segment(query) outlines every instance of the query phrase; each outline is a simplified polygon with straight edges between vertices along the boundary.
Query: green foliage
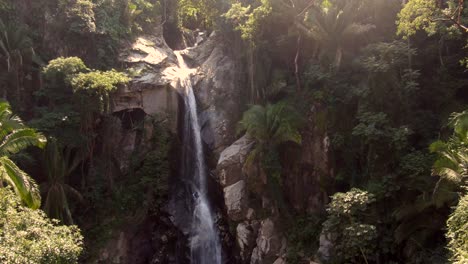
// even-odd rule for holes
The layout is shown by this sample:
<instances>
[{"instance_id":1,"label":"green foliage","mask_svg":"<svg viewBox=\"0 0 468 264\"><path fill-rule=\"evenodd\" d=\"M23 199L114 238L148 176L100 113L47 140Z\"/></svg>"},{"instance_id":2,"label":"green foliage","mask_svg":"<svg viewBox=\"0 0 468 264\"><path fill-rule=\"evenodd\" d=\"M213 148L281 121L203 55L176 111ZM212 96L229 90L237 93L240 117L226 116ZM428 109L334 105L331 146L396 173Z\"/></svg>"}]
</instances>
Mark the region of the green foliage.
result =
<instances>
[{"instance_id":1,"label":"green foliage","mask_svg":"<svg viewBox=\"0 0 468 264\"><path fill-rule=\"evenodd\" d=\"M14 25L10 22L5 22L0 19L0 58L6 62L7 66L6 70L10 71L11 68L20 66L22 64L22 60L23 54L32 48L31 39L27 35L26 31L22 27L18 25Z\"/></svg>"},{"instance_id":2,"label":"green foliage","mask_svg":"<svg viewBox=\"0 0 468 264\"><path fill-rule=\"evenodd\" d=\"M452 33L459 31L466 32L468 28L463 25L467 22L467 17L465 9L467 5L462 1L447 1L446 5L441 2L436 1L414 0L410 0L399 13L397 22L398 26L398 34L403 35L407 37L415 34L419 30L424 30L431 35L441 31Z\"/></svg>"},{"instance_id":3,"label":"green foliage","mask_svg":"<svg viewBox=\"0 0 468 264\"><path fill-rule=\"evenodd\" d=\"M374 195L362 190L354 188L345 193L337 193L333 195L330 203L327 208L328 215L327 219L323 224L323 228L322 232L330 238L333 244L333 261L337 263L363 263L373 258L376 250L377 229L375 224L367 223L366 216L369 212L371 204L376 201Z\"/></svg>"},{"instance_id":4,"label":"green foliage","mask_svg":"<svg viewBox=\"0 0 468 264\"><path fill-rule=\"evenodd\" d=\"M42 211L22 207L18 198L8 188L0 188L0 262L5 263L37 263L41 264L56 263L61 264L78 263L78 258L82 251L82 237L79 229L75 226L60 226L57 221L48 219Z\"/></svg>"},{"instance_id":5,"label":"green foliage","mask_svg":"<svg viewBox=\"0 0 468 264\"><path fill-rule=\"evenodd\" d=\"M433 174L439 176L443 179L451 181L462 187L466 185L468 180L468 111L466 110L461 113L454 113L449 124L454 128L454 134L447 142L437 141L431 144L430 148L431 152L434 152L438 154L438 158L435 162L433 168Z\"/></svg>"},{"instance_id":6,"label":"green foliage","mask_svg":"<svg viewBox=\"0 0 468 264\"><path fill-rule=\"evenodd\" d=\"M65 105L55 107L52 111L49 107L39 107L35 109L37 117L27 122L30 126L35 128L47 135L58 139L65 145L76 147L81 146L84 142L84 135L81 134L79 130L80 126L80 117L79 113L75 111L73 105L69 104L63 104Z\"/></svg>"},{"instance_id":7,"label":"green foliage","mask_svg":"<svg viewBox=\"0 0 468 264\"><path fill-rule=\"evenodd\" d=\"M239 124L240 131L246 131L248 135L255 139L256 145L249 155L248 162L251 163L255 161L260 162L263 168L270 172L270 177L278 177L278 148L282 143L293 142L297 144L301 144L301 136L299 132L299 128L301 124L301 120L297 112L285 102L279 102L275 104L267 104L266 106L256 105L251 106L244 114Z\"/></svg>"},{"instance_id":8,"label":"green foliage","mask_svg":"<svg viewBox=\"0 0 468 264\"><path fill-rule=\"evenodd\" d=\"M128 83L131 79L123 73L112 70L109 71L102 72L100 71L94 71L87 73L79 73L73 77L70 81L71 85L75 91L85 90L89 90L94 89L94 90L111 92L117 89L118 84L119 85Z\"/></svg>"},{"instance_id":9,"label":"green foliage","mask_svg":"<svg viewBox=\"0 0 468 264\"><path fill-rule=\"evenodd\" d=\"M153 26L155 27L159 21L157 17L162 14L160 1L156 0L132 0L128 6L128 16L130 21L132 33L141 33L145 31L151 31Z\"/></svg>"},{"instance_id":10,"label":"green foliage","mask_svg":"<svg viewBox=\"0 0 468 264\"><path fill-rule=\"evenodd\" d=\"M34 50L32 41L25 26L11 18L5 22L0 18L0 90L4 99L8 100L13 104L14 108L23 111L28 111L31 103L27 92L33 88L27 81L37 73L35 69L37 57Z\"/></svg>"},{"instance_id":11,"label":"green foliage","mask_svg":"<svg viewBox=\"0 0 468 264\"><path fill-rule=\"evenodd\" d=\"M7 102L0 102L0 184L4 181L10 185L26 205L34 209L38 208L40 205L40 197L37 185L33 179L16 165L9 157L13 154L15 154L30 146L44 147L46 140L44 136L33 129L27 127L23 124L21 119L12 113L10 106Z\"/></svg>"},{"instance_id":12,"label":"green foliage","mask_svg":"<svg viewBox=\"0 0 468 264\"><path fill-rule=\"evenodd\" d=\"M168 182L170 170L169 165L169 153L171 145L171 135L168 129L165 125L166 120L155 117L150 117L145 121L151 123L154 128L151 145L153 149L144 156L143 160L134 161L134 176L136 180L130 187L125 185L126 193L135 195L125 203L130 211L139 208L143 205L151 210L157 210L167 196L169 188L169 184ZM141 193L146 193L146 196L142 196Z\"/></svg>"},{"instance_id":13,"label":"green foliage","mask_svg":"<svg viewBox=\"0 0 468 264\"><path fill-rule=\"evenodd\" d=\"M129 20L130 18L125 14L129 14L125 10L131 8L127 7L129 1L98 0L100 1L95 1L95 6L94 10L96 19L96 27L97 31L108 36L113 44L115 42L120 38L127 36L131 31L131 24Z\"/></svg>"},{"instance_id":14,"label":"green foliage","mask_svg":"<svg viewBox=\"0 0 468 264\"><path fill-rule=\"evenodd\" d=\"M307 11L306 17L302 23L297 23L300 30L306 32L307 35L317 42L321 53L319 60L323 61L325 59L333 64L336 68L340 67L346 43L354 41L359 37L367 33L376 26L364 22L361 16L366 6L367 1L323 1L322 6L316 6Z\"/></svg>"},{"instance_id":15,"label":"green foliage","mask_svg":"<svg viewBox=\"0 0 468 264\"><path fill-rule=\"evenodd\" d=\"M390 142L396 149L400 149L406 146L406 141L408 136L412 132L406 127L394 128L390 126L386 113L376 113L364 112L358 117L360 122L353 130L352 133L355 136L362 137L365 141L367 143L386 142Z\"/></svg>"},{"instance_id":16,"label":"green foliage","mask_svg":"<svg viewBox=\"0 0 468 264\"><path fill-rule=\"evenodd\" d=\"M92 146L95 136L94 131L95 121L100 115L108 113L110 108L110 94L117 89L117 86L126 84L129 82L130 78L123 73L112 70L107 72L96 71L92 71L88 73L80 73L75 75L71 78L70 83L73 89L75 102L78 106L78 110L80 113L81 125L82 131L86 133L88 137L89 147L89 153L92 154L91 144Z\"/></svg>"},{"instance_id":17,"label":"green foliage","mask_svg":"<svg viewBox=\"0 0 468 264\"><path fill-rule=\"evenodd\" d=\"M96 117L96 115L102 114L107 112L109 108L109 99L110 93L116 90L119 85L123 85L128 83L130 79L126 74L113 70L107 71L89 70L80 58L74 57L65 58L61 57L50 61L48 65L44 68L44 73L49 82L44 92L44 96L47 96L51 104L62 104L69 105L74 104L75 111L80 114L81 124L80 126L88 130L93 127L89 127ZM69 115L63 114L62 122L75 115L73 112L68 112ZM67 107L63 107L60 112L55 112L59 114ZM47 116L52 117L50 112Z\"/></svg>"},{"instance_id":18,"label":"green foliage","mask_svg":"<svg viewBox=\"0 0 468 264\"><path fill-rule=\"evenodd\" d=\"M66 148L62 148L55 139L49 139L46 147L45 156L45 163L47 171L47 181L40 185L42 191L45 195L45 201L43 207L44 210L50 218L55 218L66 224L73 224L73 220L71 214L69 202L69 198L72 197L79 201L84 199L78 191L66 183L67 179L75 169L79 166L82 161L82 157L79 152L74 153L70 147Z\"/></svg>"},{"instance_id":19,"label":"green foliage","mask_svg":"<svg viewBox=\"0 0 468 264\"><path fill-rule=\"evenodd\" d=\"M167 127L167 119L156 117L148 117L141 123L135 124L134 128L139 135L150 140L142 147L146 150L142 153L140 148L136 149L132 156L128 175L121 179L117 179L110 192L105 174L104 161L100 160L91 175L93 180L91 186L84 195L93 210L92 216L86 216L86 220L93 223L89 229L85 230L85 236L91 246L88 253L90 255L112 237L115 231L123 225L135 224L144 217L158 216L162 205L167 201L169 188L170 163L169 154L172 142L172 136L170 131ZM151 135L145 134L149 130L145 130L146 126L151 124L153 129Z\"/></svg>"},{"instance_id":20,"label":"green foliage","mask_svg":"<svg viewBox=\"0 0 468 264\"><path fill-rule=\"evenodd\" d=\"M200 28L209 29L213 29L219 16L219 12L221 1L211 0L178 0L177 15L179 27L184 28L195 29Z\"/></svg>"},{"instance_id":21,"label":"green foliage","mask_svg":"<svg viewBox=\"0 0 468 264\"><path fill-rule=\"evenodd\" d=\"M440 11L437 5L437 1L415 0L410 0L399 13L398 28L398 33L407 36L414 35L418 29L423 29L430 33L435 33L437 22L434 21L434 18Z\"/></svg>"},{"instance_id":22,"label":"green foliage","mask_svg":"<svg viewBox=\"0 0 468 264\"><path fill-rule=\"evenodd\" d=\"M437 263L443 256L443 229L451 206L455 204L466 177L466 146L463 125L447 140L439 129L448 113L466 109L466 72L459 62L466 60L467 1L440 1L408 0L397 18L402 1L374 0L253 0L231 1L197 0L49 0L23 1L0 0L0 15L5 23L0 28L0 94L9 100L30 125L67 146L81 147L86 161L82 163L86 178L73 177L73 182L81 179L85 188L80 191L87 196L92 208L73 216L93 226L88 238L94 246L111 237L110 233L146 208L159 207L167 193L167 159L161 143L150 142L160 147L144 146L147 156L136 151L131 166L131 177L115 177L112 156L100 143L108 116L110 96L115 89L128 81L121 73L105 70L117 67L120 45L141 34L152 34L162 23L167 37L172 34L171 23L188 28L216 29L228 44L223 50L239 47L239 34L245 41L237 57L246 61L251 84L249 94L253 102L265 105L254 106L246 112L240 126L255 139L256 144L248 162L256 162L268 176L267 183L275 183L272 193L277 194L292 187L283 179L290 179L290 173L299 174L298 179L322 166L334 172L334 182L320 188L327 195L357 186L371 193L375 201L364 210L352 209L364 202L358 192L353 192L346 203L340 194L331 205L338 211L331 210L328 223L336 229L332 236L340 246L338 262L418 263ZM325 153L326 139L320 146L308 141L301 150L306 156L287 155L295 149L287 143L302 142L298 131L302 123L274 109L277 101L296 97L295 108L309 119L302 135L330 135L331 151L327 152L327 164L315 164L312 160ZM317 241L314 219L298 219L295 228L291 228L288 262L295 262L312 255ZM24 166L17 154L2 160L28 186L33 186L18 167L34 172L34 165ZM61 55L78 55L98 72L88 68L79 57L54 59L44 70L44 87L37 75L41 57L49 59ZM57 207L67 215L62 189L56 188ZM47 180L63 187L67 181L55 176ZM53 175L62 175L63 166L51 169ZM69 159L52 155L63 165ZM433 173L442 176L442 181L430 176L433 164ZM439 137L441 141L433 144L429 153L427 146ZM291 102L283 112L294 112ZM401 41L395 33L412 38ZM431 35L414 34L422 29ZM339 211L357 211L350 216ZM138 139L144 131L137 127ZM107 127L111 132L120 128ZM233 35L232 28L241 33ZM233 27L225 26L226 19ZM337 204L349 204L349 208Z\"/></svg>"},{"instance_id":23,"label":"green foliage","mask_svg":"<svg viewBox=\"0 0 468 264\"><path fill-rule=\"evenodd\" d=\"M373 194L369 194L368 192L355 188L354 188L349 191L345 193L338 193L334 194L327 210L329 215L341 217L345 216L354 217L358 216L364 212L369 208L369 205L375 202L375 198Z\"/></svg>"},{"instance_id":24,"label":"green foliage","mask_svg":"<svg viewBox=\"0 0 468 264\"><path fill-rule=\"evenodd\" d=\"M250 6L244 6L240 3L234 3L226 14L222 15L234 24L236 30L240 31L242 38L253 43L260 37L261 32L261 28L265 21L272 12L272 8L270 0L261 0L254 9Z\"/></svg>"},{"instance_id":25,"label":"green foliage","mask_svg":"<svg viewBox=\"0 0 468 264\"><path fill-rule=\"evenodd\" d=\"M441 34L442 38L451 39L459 39L466 43L466 35L468 32L468 4L464 1L448 0L450 1L436 1L414 0L409 0L398 15L397 26L398 24L398 34L406 38L415 34L419 30L424 30L428 35ZM466 57L459 60L463 66L466 60Z\"/></svg>"},{"instance_id":26,"label":"green foliage","mask_svg":"<svg viewBox=\"0 0 468 264\"><path fill-rule=\"evenodd\" d=\"M416 51L408 46L408 44L401 41L395 41L391 42L380 42L371 44L366 47L363 51L363 55L360 59L359 63L367 72L372 73L388 73L395 70L395 68L404 68L408 66L408 56L412 56L416 55Z\"/></svg>"},{"instance_id":27,"label":"green foliage","mask_svg":"<svg viewBox=\"0 0 468 264\"><path fill-rule=\"evenodd\" d=\"M85 72L89 70L81 59L77 57L60 57L49 61L48 65L44 67L43 72L46 78L51 81L56 80L60 80L65 81L65 79L79 73Z\"/></svg>"},{"instance_id":28,"label":"green foliage","mask_svg":"<svg viewBox=\"0 0 468 264\"><path fill-rule=\"evenodd\" d=\"M59 9L63 13L65 20L66 25L68 25L68 30L72 33L81 34L85 34L94 33L96 30L94 10L93 11L94 3L90 0L60 0L58 5Z\"/></svg>"},{"instance_id":29,"label":"green foliage","mask_svg":"<svg viewBox=\"0 0 468 264\"><path fill-rule=\"evenodd\" d=\"M316 216L313 215L303 216L298 216L294 218L294 222L290 224L290 228L288 228L287 235L288 242L287 259L288 263L292 264L296 264L303 263L302 261L305 259L310 259L316 252L318 248L318 244L321 228L322 220Z\"/></svg>"},{"instance_id":30,"label":"green foliage","mask_svg":"<svg viewBox=\"0 0 468 264\"><path fill-rule=\"evenodd\" d=\"M96 20L96 25L97 31L105 34L109 36L111 41L111 45L116 44L120 38L127 38L133 35L148 32L152 32L157 25L161 22L159 17L163 14L160 0L95 0L95 5L94 9Z\"/></svg>"},{"instance_id":31,"label":"green foliage","mask_svg":"<svg viewBox=\"0 0 468 264\"><path fill-rule=\"evenodd\" d=\"M453 212L447 221L447 232L446 236L449 242L448 247L452 255L452 263L456 264L460 264L468 262L468 195L464 195L460 200L458 204Z\"/></svg>"}]
</instances>

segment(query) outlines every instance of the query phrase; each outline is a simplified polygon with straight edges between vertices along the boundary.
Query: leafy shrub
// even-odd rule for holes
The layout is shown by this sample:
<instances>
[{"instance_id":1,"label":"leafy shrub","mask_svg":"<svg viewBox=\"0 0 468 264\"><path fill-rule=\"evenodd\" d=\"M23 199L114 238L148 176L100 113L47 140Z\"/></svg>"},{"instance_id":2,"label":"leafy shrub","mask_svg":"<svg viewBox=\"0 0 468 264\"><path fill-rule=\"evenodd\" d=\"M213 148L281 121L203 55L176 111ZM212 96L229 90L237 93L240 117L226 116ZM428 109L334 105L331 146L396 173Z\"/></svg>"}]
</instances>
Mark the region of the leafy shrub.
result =
<instances>
[{"instance_id":1,"label":"leafy shrub","mask_svg":"<svg viewBox=\"0 0 468 264\"><path fill-rule=\"evenodd\" d=\"M116 89L118 84L123 84L127 83L130 79L124 73L118 72L114 70L113 70L103 72L99 71L94 71L87 73L80 73L75 76L71 79L71 84L75 91L80 90L87 90L92 89L99 90L112 91Z\"/></svg>"},{"instance_id":2,"label":"leafy shrub","mask_svg":"<svg viewBox=\"0 0 468 264\"><path fill-rule=\"evenodd\" d=\"M93 9L94 5L91 0L61 0L59 6L61 11L65 16L65 21L69 31L72 33L76 33L80 34L87 33L92 33L96 31L95 18Z\"/></svg>"},{"instance_id":3,"label":"leafy shrub","mask_svg":"<svg viewBox=\"0 0 468 264\"><path fill-rule=\"evenodd\" d=\"M448 228L446 236L449 241L448 248L452 255L452 259L453 263L458 264L468 263L468 195L466 195L461 198L455 210L450 216L447 222L447 226Z\"/></svg>"},{"instance_id":4,"label":"leafy shrub","mask_svg":"<svg viewBox=\"0 0 468 264\"><path fill-rule=\"evenodd\" d=\"M219 1L213 0L178 0L178 10L177 15L180 28L181 27L193 29L200 28L211 28L215 25L215 21L219 15Z\"/></svg>"},{"instance_id":5,"label":"leafy shrub","mask_svg":"<svg viewBox=\"0 0 468 264\"><path fill-rule=\"evenodd\" d=\"M327 208L328 216L327 220L323 224L323 228L322 232L331 238L333 246L333 260L337 263L363 263L365 259L372 259L374 253L376 249L377 229L375 225L368 223L366 216L369 210L369 205L376 201L374 195L359 189L354 188L345 193L337 193L332 196L332 200Z\"/></svg>"},{"instance_id":6,"label":"leafy shrub","mask_svg":"<svg viewBox=\"0 0 468 264\"><path fill-rule=\"evenodd\" d=\"M21 206L18 198L8 189L4 188L0 188L0 263L38 263L43 264L56 263L61 264L78 263L78 258L82 251L82 237L79 229L75 226L60 226L56 220L50 220L41 210L34 210Z\"/></svg>"},{"instance_id":7,"label":"leafy shrub","mask_svg":"<svg viewBox=\"0 0 468 264\"><path fill-rule=\"evenodd\" d=\"M319 236L320 234L321 219L315 216L306 216L304 217L297 217L288 230L287 234L288 244L287 261L291 264L302 263L301 261L305 258L310 259L316 251L318 247Z\"/></svg>"},{"instance_id":8,"label":"leafy shrub","mask_svg":"<svg viewBox=\"0 0 468 264\"><path fill-rule=\"evenodd\" d=\"M58 58L51 60L45 68L44 66L43 72L45 76L48 80L60 79L64 80L67 76L71 76L75 74L89 70L81 59L77 57L58 57Z\"/></svg>"},{"instance_id":9,"label":"leafy shrub","mask_svg":"<svg viewBox=\"0 0 468 264\"><path fill-rule=\"evenodd\" d=\"M374 195L368 193L368 192L355 188L354 188L349 191L345 193L337 193L332 196L332 200L327 209L327 212L332 216L337 216L341 217L344 216L357 217L368 209L368 205L375 201Z\"/></svg>"},{"instance_id":10,"label":"leafy shrub","mask_svg":"<svg viewBox=\"0 0 468 264\"><path fill-rule=\"evenodd\" d=\"M397 128L391 127L389 124L389 120L386 114L381 112L377 113L368 112L364 112L358 116L360 123L353 129L352 134L356 136L362 137L366 143L381 141L389 142L397 149L402 149L407 143L407 138L412 132L410 129L404 126Z\"/></svg>"},{"instance_id":11,"label":"leafy shrub","mask_svg":"<svg viewBox=\"0 0 468 264\"><path fill-rule=\"evenodd\" d=\"M158 18L161 13L161 3L157 0L132 0L128 8L130 16L131 21L131 27L132 33L140 33L144 31L150 31L156 26L158 22Z\"/></svg>"},{"instance_id":12,"label":"leafy shrub","mask_svg":"<svg viewBox=\"0 0 468 264\"><path fill-rule=\"evenodd\" d=\"M254 42L255 40L259 38L261 31L260 31L262 24L271 14L272 10L271 2L266 0L262 0L258 7L252 9L251 6L244 6L240 3L234 3L228 12L224 16L235 25L236 25L235 29L240 32L243 39Z\"/></svg>"}]
</instances>

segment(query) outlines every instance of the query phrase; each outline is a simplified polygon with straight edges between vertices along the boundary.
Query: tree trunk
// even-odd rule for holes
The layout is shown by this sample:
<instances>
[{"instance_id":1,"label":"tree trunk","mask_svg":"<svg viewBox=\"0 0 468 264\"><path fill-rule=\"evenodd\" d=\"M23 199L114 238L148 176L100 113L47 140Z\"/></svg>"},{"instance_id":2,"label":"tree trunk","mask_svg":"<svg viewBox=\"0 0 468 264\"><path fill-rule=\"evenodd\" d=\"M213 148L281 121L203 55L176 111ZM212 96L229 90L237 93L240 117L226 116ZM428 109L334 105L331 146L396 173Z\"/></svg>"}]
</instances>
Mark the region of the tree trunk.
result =
<instances>
[{"instance_id":1,"label":"tree trunk","mask_svg":"<svg viewBox=\"0 0 468 264\"><path fill-rule=\"evenodd\" d=\"M252 103L256 103L258 100L258 94L255 87L254 76L255 67L254 62L254 48L252 44L249 47L248 53L249 67L248 66L249 70L250 90L250 101L251 99Z\"/></svg>"},{"instance_id":2,"label":"tree trunk","mask_svg":"<svg viewBox=\"0 0 468 264\"><path fill-rule=\"evenodd\" d=\"M338 47L335 54L335 63L334 61L335 70L338 70L341 64L343 52L341 47L339 45Z\"/></svg>"},{"instance_id":3,"label":"tree trunk","mask_svg":"<svg viewBox=\"0 0 468 264\"><path fill-rule=\"evenodd\" d=\"M299 91L301 91L301 85L299 73L299 66L298 64L300 53L301 44L302 40L302 36L300 32L297 41L297 48L294 62L295 66L295 74L297 89Z\"/></svg>"}]
</instances>

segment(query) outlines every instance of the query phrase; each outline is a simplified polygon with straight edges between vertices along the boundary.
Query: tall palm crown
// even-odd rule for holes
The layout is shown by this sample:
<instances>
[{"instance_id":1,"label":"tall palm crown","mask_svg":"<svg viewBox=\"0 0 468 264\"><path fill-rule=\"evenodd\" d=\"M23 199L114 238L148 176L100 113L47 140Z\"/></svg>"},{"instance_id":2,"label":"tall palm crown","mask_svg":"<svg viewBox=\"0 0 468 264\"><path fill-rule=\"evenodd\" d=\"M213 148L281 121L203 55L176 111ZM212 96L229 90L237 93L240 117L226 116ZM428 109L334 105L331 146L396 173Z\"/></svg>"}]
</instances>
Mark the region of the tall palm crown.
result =
<instances>
[{"instance_id":1,"label":"tall palm crown","mask_svg":"<svg viewBox=\"0 0 468 264\"><path fill-rule=\"evenodd\" d=\"M301 136L298 131L300 119L296 112L287 105L289 104L282 102L274 104L267 104L266 106L256 105L252 106L249 110L244 113L242 119L239 124L241 129L246 131L249 135L255 139L256 145L248 157L248 161L251 162L257 159L263 163L266 155L276 151L276 148L281 144L289 141L299 144L301 143Z\"/></svg>"},{"instance_id":2,"label":"tall palm crown","mask_svg":"<svg viewBox=\"0 0 468 264\"><path fill-rule=\"evenodd\" d=\"M9 157L10 156L19 152L30 146L44 147L46 141L45 137L33 129L26 127L21 120L21 119L12 113L9 103L2 101L4 102L0 102L0 184L5 182L12 187L17 194L27 206L35 209L40 206L40 195L38 187L35 181L26 173L17 166Z\"/></svg>"},{"instance_id":3,"label":"tall palm crown","mask_svg":"<svg viewBox=\"0 0 468 264\"><path fill-rule=\"evenodd\" d=\"M337 1L329 6L316 6L308 11L304 23L297 23L298 27L306 32L308 36L315 40L318 44L321 59L329 54L333 56L334 66L338 68L341 64L344 48L350 42L357 37L365 33L374 28L374 25L360 22L359 19L360 10L364 8L364 4L359 1Z\"/></svg>"},{"instance_id":4,"label":"tall palm crown","mask_svg":"<svg viewBox=\"0 0 468 264\"><path fill-rule=\"evenodd\" d=\"M21 65L23 61L23 53L30 52L31 48L31 44L30 40L22 29L14 26L15 25L4 23L0 18L0 57L6 64L8 72L13 68Z\"/></svg>"}]
</instances>

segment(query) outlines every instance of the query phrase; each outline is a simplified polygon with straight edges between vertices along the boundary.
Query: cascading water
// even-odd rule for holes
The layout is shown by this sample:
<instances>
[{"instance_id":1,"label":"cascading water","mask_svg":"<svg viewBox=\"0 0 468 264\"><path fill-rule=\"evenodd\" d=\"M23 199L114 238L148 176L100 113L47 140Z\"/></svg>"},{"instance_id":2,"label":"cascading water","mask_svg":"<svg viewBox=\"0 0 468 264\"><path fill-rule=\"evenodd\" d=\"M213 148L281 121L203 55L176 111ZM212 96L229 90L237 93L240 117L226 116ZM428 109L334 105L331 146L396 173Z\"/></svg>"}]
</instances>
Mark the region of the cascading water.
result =
<instances>
[{"instance_id":1,"label":"cascading water","mask_svg":"<svg viewBox=\"0 0 468 264\"><path fill-rule=\"evenodd\" d=\"M191 80L191 76L195 71L189 68L185 62L180 51L175 51L179 65L178 73L181 87L185 93L185 113L183 143L183 172L186 183L186 193L191 194L188 210L192 210L192 217L189 229L190 253L190 262L194 264L221 264L221 246L217 230L214 223L213 213L208 199L207 186L207 173L197 113L197 107Z\"/></svg>"}]
</instances>

